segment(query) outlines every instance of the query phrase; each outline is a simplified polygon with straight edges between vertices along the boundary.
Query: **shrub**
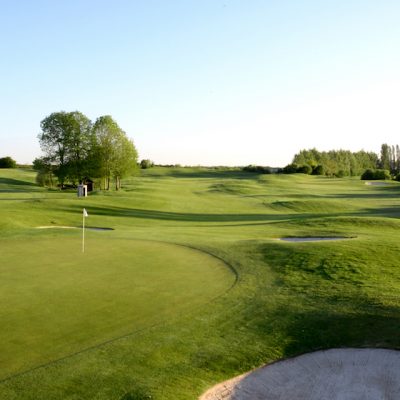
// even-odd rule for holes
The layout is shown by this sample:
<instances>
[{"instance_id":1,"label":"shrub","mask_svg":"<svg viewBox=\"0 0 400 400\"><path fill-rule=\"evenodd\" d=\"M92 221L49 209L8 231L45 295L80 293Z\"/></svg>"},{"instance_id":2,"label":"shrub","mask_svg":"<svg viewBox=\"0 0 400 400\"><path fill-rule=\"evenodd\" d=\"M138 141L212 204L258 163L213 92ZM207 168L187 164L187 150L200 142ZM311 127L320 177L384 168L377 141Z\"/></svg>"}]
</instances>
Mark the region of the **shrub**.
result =
<instances>
[{"instance_id":1,"label":"shrub","mask_svg":"<svg viewBox=\"0 0 400 400\"><path fill-rule=\"evenodd\" d=\"M253 165L247 165L249 166L243 167L243 171L250 172L266 174L271 174L272 172L270 168L268 167Z\"/></svg>"},{"instance_id":2,"label":"shrub","mask_svg":"<svg viewBox=\"0 0 400 400\"><path fill-rule=\"evenodd\" d=\"M47 171L42 170L38 171L36 178L36 182L39 186L48 187L52 187L54 183L53 181L53 177L52 173L48 171Z\"/></svg>"},{"instance_id":3,"label":"shrub","mask_svg":"<svg viewBox=\"0 0 400 400\"><path fill-rule=\"evenodd\" d=\"M312 171L312 175L324 175L325 173L325 171L323 165L318 165L314 167Z\"/></svg>"},{"instance_id":4,"label":"shrub","mask_svg":"<svg viewBox=\"0 0 400 400\"><path fill-rule=\"evenodd\" d=\"M306 164L303 165L299 167L298 166L297 172L300 173L307 174L311 174L312 172L312 167L310 165Z\"/></svg>"},{"instance_id":5,"label":"shrub","mask_svg":"<svg viewBox=\"0 0 400 400\"><path fill-rule=\"evenodd\" d=\"M371 180L375 179L374 176L374 171L372 169L368 169L366 170L365 170L361 176L361 180Z\"/></svg>"},{"instance_id":6,"label":"shrub","mask_svg":"<svg viewBox=\"0 0 400 400\"><path fill-rule=\"evenodd\" d=\"M148 159L143 159L142 161L141 159L140 166L142 169L146 169L154 167L154 162Z\"/></svg>"},{"instance_id":7,"label":"shrub","mask_svg":"<svg viewBox=\"0 0 400 400\"><path fill-rule=\"evenodd\" d=\"M389 171L384 169L378 169L376 170L368 169L364 171L364 172L361 176L362 181L363 180L382 180L391 179L391 176Z\"/></svg>"},{"instance_id":8,"label":"shrub","mask_svg":"<svg viewBox=\"0 0 400 400\"><path fill-rule=\"evenodd\" d=\"M377 169L375 172L375 179L378 180L382 180L391 179L391 175L389 171L384 169Z\"/></svg>"},{"instance_id":9,"label":"shrub","mask_svg":"<svg viewBox=\"0 0 400 400\"><path fill-rule=\"evenodd\" d=\"M7 157L0 158L0 168L16 168L17 166L17 165L16 161L11 158L12 157L7 156Z\"/></svg>"},{"instance_id":10,"label":"shrub","mask_svg":"<svg viewBox=\"0 0 400 400\"><path fill-rule=\"evenodd\" d=\"M282 172L286 174L292 174L298 172L298 166L299 165L291 163L293 164L289 164L283 168Z\"/></svg>"},{"instance_id":11,"label":"shrub","mask_svg":"<svg viewBox=\"0 0 400 400\"><path fill-rule=\"evenodd\" d=\"M45 170L49 169L49 165L51 165L43 158L35 158L32 164L34 170L38 171Z\"/></svg>"}]
</instances>

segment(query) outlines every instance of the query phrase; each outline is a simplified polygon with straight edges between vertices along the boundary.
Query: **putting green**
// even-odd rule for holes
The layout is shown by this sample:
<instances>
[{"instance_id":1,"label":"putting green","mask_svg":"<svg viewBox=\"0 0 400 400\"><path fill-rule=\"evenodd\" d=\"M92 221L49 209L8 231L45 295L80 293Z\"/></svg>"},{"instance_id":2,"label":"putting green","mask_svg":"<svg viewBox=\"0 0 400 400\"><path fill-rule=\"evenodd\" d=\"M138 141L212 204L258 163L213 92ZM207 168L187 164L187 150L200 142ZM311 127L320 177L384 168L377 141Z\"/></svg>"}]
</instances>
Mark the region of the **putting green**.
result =
<instances>
[{"instance_id":1,"label":"putting green","mask_svg":"<svg viewBox=\"0 0 400 400\"><path fill-rule=\"evenodd\" d=\"M195 308L209 302L232 286L236 277L221 260L200 251L177 245L160 242L97 238L94 233L88 242L83 256L81 252L79 238L52 237L45 240L1 240L0 245L2 260L0 267L0 319L2 326L0 333L0 379L119 337L133 333L170 320L184 313L195 312Z\"/></svg>"}]
</instances>

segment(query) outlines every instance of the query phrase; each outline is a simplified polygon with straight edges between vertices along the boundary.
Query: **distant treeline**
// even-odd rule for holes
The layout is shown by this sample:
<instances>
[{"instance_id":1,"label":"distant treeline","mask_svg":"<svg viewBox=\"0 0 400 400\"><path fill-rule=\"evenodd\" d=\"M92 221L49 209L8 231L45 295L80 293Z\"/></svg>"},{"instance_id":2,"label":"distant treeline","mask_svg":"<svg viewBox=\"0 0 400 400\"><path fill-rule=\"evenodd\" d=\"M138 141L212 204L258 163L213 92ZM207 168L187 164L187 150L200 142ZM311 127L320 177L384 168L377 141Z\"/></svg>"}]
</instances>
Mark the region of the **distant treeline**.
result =
<instances>
[{"instance_id":1,"label":"distant treeline","mask_svg":"<svg viewBox=\"0 0 400 400\"><path fill-rule=\"evenodd\" d=\"M297 168L299 172L312 174L342 177L347 176L359 176L367 169L373 169L378 166L379 158L376 153L363 151L353 152L346 150L319 151L314 148L309 150L302 150L294 156L292 163L285 167L283 172L292 173Z\"/></svg>"},{"instance_id":2,"label":"distant treeline","mask_svg":"<svg viewBox=\"0 0 400 400\"><path fill-rule=\"evenodd\" d=\"M348 176L363 176L368 170L367 179L372 179L376 170L377 179L384 179L383 176L389 177L391 176L396 177L400 171L400 149L398 145L392 146L382 143L380 155L373 152L360 151L356 152L344 150L319 151L316 149L302 150L294 156L292 163L283 168L282 172L287 173L301 172L309 174L333 176L341 177Z\"/></svg>"},{"instance_id":3,"label":"distant treeline","mask_svg":"<svg viewBox=\"0 0 400 400\"><path fill-rule=\"evenodd\" d=\"M400 145L392 146L382 143L380 155L373 152L367 152L363 150L357 152L353 152L346 150L341 150L319 151L315 148L301 151L293 157L292 163L288 164L283 168L273 168L265 166L255 165L249 165L241 169L244 171L262 174L279 173L283 173L287 174L298 173L317 175L323 175L335 177L356 176L360 176L364 179L387 179L394 178L400 181Z\"/></svg>"}]
</instances>

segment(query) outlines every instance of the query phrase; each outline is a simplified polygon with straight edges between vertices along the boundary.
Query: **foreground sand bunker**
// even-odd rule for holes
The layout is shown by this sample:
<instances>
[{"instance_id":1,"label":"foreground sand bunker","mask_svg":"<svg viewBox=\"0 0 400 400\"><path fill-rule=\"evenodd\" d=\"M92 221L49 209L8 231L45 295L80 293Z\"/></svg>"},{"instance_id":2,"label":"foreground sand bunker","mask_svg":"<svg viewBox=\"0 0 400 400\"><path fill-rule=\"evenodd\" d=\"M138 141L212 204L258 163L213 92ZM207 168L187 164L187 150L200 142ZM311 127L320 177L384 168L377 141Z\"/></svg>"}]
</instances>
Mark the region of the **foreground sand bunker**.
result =
<instances>
[{"instance_id":1,"label":"foreground sand bunker","mask_svg":"<svg viewBox=\"0 0 400 400\"><path fill-rule=\"evenodd\" d=\"M200 397L200 400L360 400L400 400L400 351L381 349L331 349L324 351L320 351L273 363L215 386Z\"/></svg>"}]
</instances>

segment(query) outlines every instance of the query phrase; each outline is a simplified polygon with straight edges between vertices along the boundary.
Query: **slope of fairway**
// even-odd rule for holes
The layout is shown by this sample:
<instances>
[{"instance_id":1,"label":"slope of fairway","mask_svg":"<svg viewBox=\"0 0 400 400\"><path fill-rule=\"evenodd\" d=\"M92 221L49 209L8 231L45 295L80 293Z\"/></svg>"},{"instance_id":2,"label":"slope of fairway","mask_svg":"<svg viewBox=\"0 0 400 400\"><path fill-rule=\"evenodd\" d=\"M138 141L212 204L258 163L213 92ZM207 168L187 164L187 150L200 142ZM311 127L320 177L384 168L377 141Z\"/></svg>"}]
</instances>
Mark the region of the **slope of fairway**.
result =
<instances>
[{"instance_id":1,"label":"slope of fairway","mask_svg":"<svg viewBox=\"0 0 400 400\"><path fill-rule=\"evenodd\" d=\"M26 241L6 240L0 241L0 250L2 257L0 268L0 319L2 328L0 332L0 379L17 372L34 367L115 338L142 330L192 309L211 300L231 287L235 279L233 274L223 262L205 253L181 246L159 242L89 238L85 254L80 253L80 236L70 238Z\"/></svg>"},{"instance_id":2,"label":"slope of fairway","mask_svg":"<svg viewBox=\"0 0 400 400\"><path fill-rule=\"evenodd\" d=\"M76 197L75 191L48 190L35 186L33 171L0 171L0 297L0 371L2 377L13 375L10 379L0 380L0 400L193 400L212 386L267 363L321 349L348 347L371 347L400 348L400 241L400 185L380 186L366 185L357 178L332 178L299 174L287 175L262 175L221 168L167 168L155 167L124 180L122 191L95 192L85 199ZM81 226L83 206L88 210L87 227L114 228L109 231L87 230L87 252L82 258L80 229L35 229L39 226ZM330 237L352 237L348 240L294 243L275 240L284 237ZM45 366L29 370L41 363ZM226 265L235 269L235 276Z\"/></svg>"}]
</instances>

